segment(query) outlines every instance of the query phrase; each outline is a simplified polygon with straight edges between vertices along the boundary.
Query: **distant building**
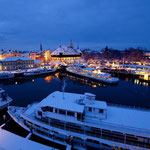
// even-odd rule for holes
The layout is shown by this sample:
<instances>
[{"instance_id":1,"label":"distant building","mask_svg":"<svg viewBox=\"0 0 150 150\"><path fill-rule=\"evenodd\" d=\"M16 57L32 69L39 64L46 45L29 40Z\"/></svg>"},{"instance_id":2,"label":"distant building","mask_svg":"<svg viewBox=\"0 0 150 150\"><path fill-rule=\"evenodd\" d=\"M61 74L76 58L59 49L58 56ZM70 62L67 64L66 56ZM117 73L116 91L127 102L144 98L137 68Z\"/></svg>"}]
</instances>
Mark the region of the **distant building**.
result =
<instances>
[{"instance_id":1,"label":"distant building","mask_svg":"<svg viewBox=\"0 0 150 150\"><path fill-rule=\"evenodd\" d=\"M146 51L144 54L144 57L150 60L150 51Z\"/></svg>"},{"instance_id":2,"label":"distant building","mask_svg":"<svg viewBox=\"0 0 150 150\"><path fill-rule=\"evenodd\" d=\"M68 46L60 46L55 50L51 53L51 57L53 61L69 62L73 62L81 59L81 55L82 53L80 49L76 49L73 47L72 40L70 43L70 46L66 47Z\"/></svg>"},{"instance_id":3,"label":"distant building","mask_svg":"<svg viewBox=\"0 0 150 150\"><path fill-rule=\"evenodd\" d=\"M36 61L32 59L27 57L8 57L0 61L0 70L7 71L11 70L24 69L32 68L36 67L40 67L41 61L34 62Z\"/></svg>"}]
</instances>

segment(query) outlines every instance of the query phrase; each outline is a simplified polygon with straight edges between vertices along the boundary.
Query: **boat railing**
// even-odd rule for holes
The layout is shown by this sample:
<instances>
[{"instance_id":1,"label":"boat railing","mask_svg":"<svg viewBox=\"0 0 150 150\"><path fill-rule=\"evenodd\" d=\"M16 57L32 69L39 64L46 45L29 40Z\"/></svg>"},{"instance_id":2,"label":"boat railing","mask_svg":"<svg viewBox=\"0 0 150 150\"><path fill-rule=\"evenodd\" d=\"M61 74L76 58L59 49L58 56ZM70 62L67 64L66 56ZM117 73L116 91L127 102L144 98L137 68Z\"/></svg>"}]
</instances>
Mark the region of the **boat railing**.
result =
<instances>
[{"instance_id":1,"label":"boat railing","mask_svg":"<svg viewBox=\"0 0 150 150\"><path fill-rule=\"evenodd\" d=\"M121 138L117 137L119 138L115 137L117 138L111 136L111 134L109 135L105 135L103 132L99 134L92 133L85 130L73 129L68 127L64 125L63 126L56 124L50 122L49 124L51 127L55 127L61 129L74 132L77 133L91 136L104 139L109 140L116 142L127 144L137 146L143 147L150 148L150 146L145 143L141 143L137 141L127 141L125 137L126 137L126 134L123 134L125 135ZM42 126L40 127L34 126L38 129L36 130L41 130L42 134L44 131L45 135L47 131L46 130L42 128ZM28 117L34 120L37 120L33 118L30 117L32 116L26 115L26 117ZM150 132L149 130L144 130L149 132ZM49 128L48 130L53 130ZM135 128L132 128L132 132L133 130ZM43 122L41 121L39 120L39 122ZM143 131L142 129L141 133ZM48 123L43 123L46 124ZM110 124L113 125L115 124Z\"/></svg>"},{"instance_id":2,"label":"boat railing","mask_svg":"<svg viewBox=\"0 0 150 150\"><path fill-rule=\"evenodd\" d=\"M123 108L127 108L141 110L145 110L150 111L150 108L141 107L137 106L126 105L118 104L106 103L110 106L118 106Z\"/></svg>"},{"instance_id":3,"label":"boat railing","mask_svg":"<svg viewBox=\"0 0 150 150\"><path fill-rule=\"evenodd\" d=\"M150 134L150 130L146 129L139 128L135 127L128 126L115 124L116 123L110 123L106 122L108 123L102 122L98 125L101 125L105 127L104 130L107 126L109 128L113 128L109 130L111 131L112 130L113 131L116 127L118 131L119 128L124 131L121 132L128 131L130 130L133 134L134 133L140 132L144 134L145 133L146 134ZM64 129L64 127L59 126L60 125L52 124L58 128L58 125L59 127L59 128ZM34 120L36 120L29 115L25 115L24 113L25 116L30 118ZM87 124L84 123L84 125L82 121L82 125L88 126L87 125ZM38 122L44 122L42 121L38 120L40 121ZM72 130L76 130L76 131L78 130L74 129ZM45 124L47 124L46 122Z\"/></svg>"}]
</instances>

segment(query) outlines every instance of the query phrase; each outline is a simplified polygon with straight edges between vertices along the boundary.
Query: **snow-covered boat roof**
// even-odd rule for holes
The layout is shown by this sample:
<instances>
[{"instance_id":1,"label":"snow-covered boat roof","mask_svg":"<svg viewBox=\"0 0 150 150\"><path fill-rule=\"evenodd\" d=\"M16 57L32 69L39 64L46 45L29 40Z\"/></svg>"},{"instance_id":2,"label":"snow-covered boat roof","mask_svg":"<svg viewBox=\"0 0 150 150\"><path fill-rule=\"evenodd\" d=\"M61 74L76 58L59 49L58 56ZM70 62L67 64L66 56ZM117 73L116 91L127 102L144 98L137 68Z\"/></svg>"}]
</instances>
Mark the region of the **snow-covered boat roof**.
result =
<instances>
[{"instance_id":1,"label":"snow-covered boat roof","mask_svg":"<svg viewBox=\"0 0 150 150\"><path fill-rule=\"evenodd\" d=\"M6 91L1 88L0 89L0 93L4 93L2 92Z\"/></svg>"},{"instance_id":2,"label":"snow-covered boat roof","mask_svg":"<svg viewBox=\"0 0 150 150\"><path fill-rule=\"evenodd\" d=\"M74 66L80 66L81 67L85 65L78 63L77 63L73 63Z\"/></svg>"},{"instance_id":3,"label":"snow-covered boat roof","mask_svg":"<svg viewBox=\"0 0 150 150\"><path fill-rule=\"evenodd\" d=\"M20 59L21 60L33 60L33 59L26 57L8 57L0 61L4 61L2 62L7 61L16 61Z\"/></svg>"},{"instance_id":4,"label":"snow-covered boat roof","mask_svg":"<svg viewBox=\"0 0 150 150\"><path fill-rule=\"evenodd\" d=\"M16 150L31 150L36 149L36 150L40 149L45 150L51 150L54 148L52 147L51 147L38 143L34 141L28 140L30 139L24 138L22 137L12 133L8 131L3 129L4 130L0 129L0 149L3 150L9 150L13 149Z\"/></svg>"},{"instance_id":5,"label":"snow-covered boat roof","mask_svg":"<svg viewBox=\"0 0 150 150\"><path fill-rule=\"evenodd\" d=\"M59 47L51 53L52 57L54 55L62 55L60 54L65 55L80 55L81 53L80 49L76 49L71 47L63 46L61 46Z\"/></svg>"},{"instance_id":6,"label":"snow-covered boat roof","mask_svg":"<svg viewBox=\"0 0 150 150\"><path fill-rule=\"evenodd\" d=\"M83 98L83 95L85 98L85 94L79 94L69 93L65 92L63 98L63 92L62 92L57 91L49 95L38 104L37 107L39 108L48 106L60 109L71 111L82 113L83 113L84 109L85 106L97 108L106 109L107 105L106 102L100 101L94 101L94 103L87 103L84 105L79 104L77 101ZM94 96L93 93L92 95ZM88 94L89 96L89 93Z\"/></svg>"},{"instance_id":7,"label":"snow-covered boat roof","mask_svg":"<svg viewBox=\"0 0 150 150\"><path fill-rule=\"evenodd\" d=\"M83 94L86 94L84 95L94 96L95 97L97 95L90 93L87 92Z\"/></svg>"}]
</instances>

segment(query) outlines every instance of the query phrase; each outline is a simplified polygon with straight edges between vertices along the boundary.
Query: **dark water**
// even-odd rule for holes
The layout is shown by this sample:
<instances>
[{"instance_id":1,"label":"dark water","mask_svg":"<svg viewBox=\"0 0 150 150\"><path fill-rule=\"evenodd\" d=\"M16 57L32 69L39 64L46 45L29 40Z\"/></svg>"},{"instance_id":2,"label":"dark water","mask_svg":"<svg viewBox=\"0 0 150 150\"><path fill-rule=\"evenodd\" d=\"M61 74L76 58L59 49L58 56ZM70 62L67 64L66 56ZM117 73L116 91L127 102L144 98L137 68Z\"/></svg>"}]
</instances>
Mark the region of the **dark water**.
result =
<instances>
[{"instance_id":1,"label":"dark water","mask_svg":"<svg viewBox=\"0 0 150 150\"><path fill-rule=\"evenodd\" d=\"M0 87L6 90L11 98L13 98L13 102L12 105L21 106L26 106L36 101L40 101L51 93L57 90L61 91L63 83L63 79L65 79L67 85L65 91L68 92L79 93L83 94L84 92L88 92L92 93L96 95L96 99L99 100L105 101L109 103L126 105L142 107L146 108L150 108L150 84L149 84L145 82L141 82L137 79L125 78L120 78L120 82L116 85L107 85L102 83L98 83L81 78L66 74L58 73L56 73L56 74L48 76L23 78L10 80L1 81L0 83ZM29 133L26 131L18 125L12 120L11 119L7 113L7 109L0 111L0 124L4 123L3 117L4 113L6 115L6 119L5 122L7 122L4 128L5 129L10 131L21 136L26 137ZM33 135L32 135L30 139L41 143L47 145L58 148L59 149L64 149L64 147L44 140L40 138Z\"/></svg>"},{"instance_id":2,"label":"dark water","mask_svg":"<svg viewBox=\"0 0 150 150\"><path fill-rule=\"evenodd\" d=\"M90 92L96 95L96 99L99 100L105 101L109 103L127 105L150 108L150 86L149 84L145 82L141 82L137 79L125 78L120 79L120 82L116 85L106 85L101 83L97 83L92 81L84 80L83 79L78 77L78 78L71 75L56 73L56 74L49 76L37 77L35 78L31 77L24 79L7 80L2 82L0 82L0 87L4 89L8 92L9 96L13 98L14 101L13 101L12 105L21 106L26 106L31 103L35 101L40 101L51 93L57 90L61 91L63 82L63 78L65 78L67 85L65 91L68 92L79 93Z\"/></svg>"}]
</instances>

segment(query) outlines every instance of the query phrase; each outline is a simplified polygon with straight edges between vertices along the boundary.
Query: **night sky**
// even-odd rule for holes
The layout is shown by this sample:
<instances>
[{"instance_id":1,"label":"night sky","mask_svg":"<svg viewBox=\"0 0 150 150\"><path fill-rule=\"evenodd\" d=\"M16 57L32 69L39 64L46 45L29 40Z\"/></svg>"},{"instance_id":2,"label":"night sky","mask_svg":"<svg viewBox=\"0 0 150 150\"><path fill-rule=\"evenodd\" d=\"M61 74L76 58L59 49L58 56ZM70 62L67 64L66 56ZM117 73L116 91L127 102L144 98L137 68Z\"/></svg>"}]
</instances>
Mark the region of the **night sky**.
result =
<instances>
[{"instance_id":1,"label":"night sky","mask_svg":"<svg viewBox=\"0 0 150 150\"><path fill-rule=\"evenodd\" d=\"M41 42L44 49L50 48L52 50L60 45L68 45L71 39L75 46L79 44L80 48L84 48L101 49L107 45L110 47L115 48L122 49L130 47L142 47L150 49L150 0L0 0L0 49L10 49L29 50L38 49Z\"/></svg>"}]
</instances>

